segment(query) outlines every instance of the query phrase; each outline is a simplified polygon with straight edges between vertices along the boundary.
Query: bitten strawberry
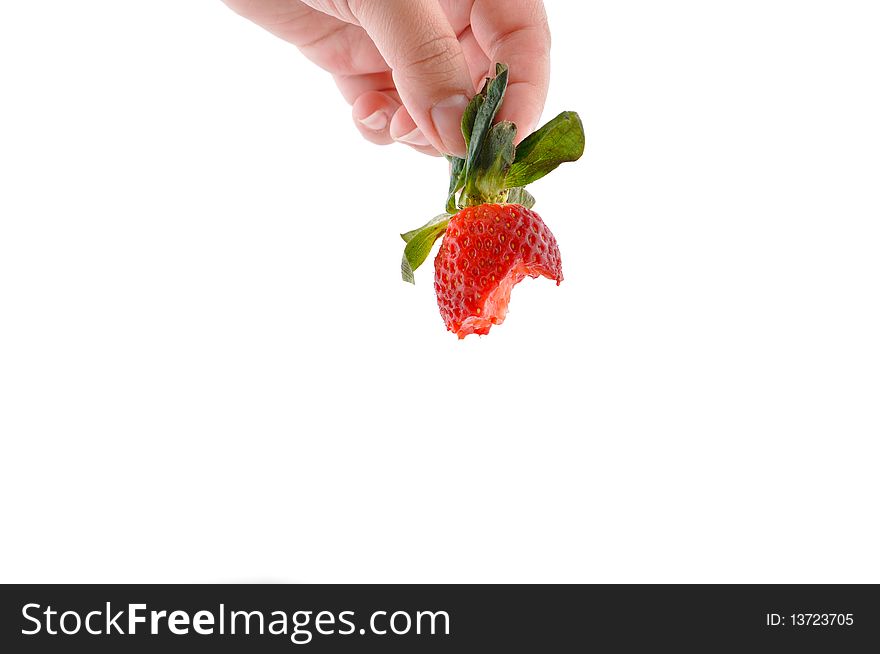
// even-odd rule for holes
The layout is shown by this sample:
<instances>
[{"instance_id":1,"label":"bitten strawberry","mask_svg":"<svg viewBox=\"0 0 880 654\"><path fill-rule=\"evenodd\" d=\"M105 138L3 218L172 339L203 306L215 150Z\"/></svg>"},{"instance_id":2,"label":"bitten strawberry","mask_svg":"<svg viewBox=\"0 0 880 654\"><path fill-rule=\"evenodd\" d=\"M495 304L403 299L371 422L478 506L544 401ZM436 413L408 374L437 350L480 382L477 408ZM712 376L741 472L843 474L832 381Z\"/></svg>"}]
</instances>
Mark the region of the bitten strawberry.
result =
<instances>
[{"instance_id":1,"label":"bitten strawberry","mask_svg":"<svg viewBox=\"0 0 880 654\"><path fill-rule=\"evenodd\" d=\"M560 253L554 236L536 213L518 204L484 204L465 208L451 218L438 254L435 259L435 288L441 315L448 329L462 338L470 333L487 334L491 326L503 322L513 286L525 278L543 276L560 283L563 279Z\"/></svg>"},{"instance_id":2,"label":"bitten strawberry","mask_svg":"<svg viewBox=\"0 0 880 654\"><path fill-rule=\"evenodd\" d=\"M446 211L420 228L401 235L406 244L400 270L405 281L414 282L414 270L424 262L438 238L444 237L435 262L435 288L441 315L448 329L462 338L469 334L487 334L492 326L504 321L512 288L526 277L543 276L560 283L562 279L561 258L556 240L538 214L531 210L535 200L525 189L526 185L542 177L564 162L577 160L583 153L585 140L582 124L576 113L565 111L515 146L516 126L506 121L493 124L507 85L508 67L499 63L494 79L489 80L466 108L462 121L462 131L468 148L466 159L450 157L451 175Z\"/></svg>"}]
</instances>

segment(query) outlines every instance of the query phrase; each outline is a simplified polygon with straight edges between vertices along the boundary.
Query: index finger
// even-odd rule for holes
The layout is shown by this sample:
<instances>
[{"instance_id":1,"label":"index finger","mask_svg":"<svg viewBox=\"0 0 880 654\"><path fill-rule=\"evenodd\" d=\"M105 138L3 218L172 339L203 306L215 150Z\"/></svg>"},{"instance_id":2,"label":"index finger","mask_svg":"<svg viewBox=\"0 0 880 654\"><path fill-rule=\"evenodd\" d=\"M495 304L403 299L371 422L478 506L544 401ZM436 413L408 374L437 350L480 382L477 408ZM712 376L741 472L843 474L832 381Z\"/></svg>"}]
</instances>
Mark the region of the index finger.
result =
<instances>
[{"instance_id":1,"label":"index finger","mask_svg":"<svg viewBox=\"0 0 880 654\"><path fill-rule=\"evenodd\" d=\"M549 83L550 59L550 34L543 3L539 0L475 0L471 16L471 28L477 42L492 61L490 70L494 70L494 63L507 63L510 68L508 88L497 118L514 122L517 127L517 143L529 135L537 125L544 107Z\"/></svg>"}]
</instances>

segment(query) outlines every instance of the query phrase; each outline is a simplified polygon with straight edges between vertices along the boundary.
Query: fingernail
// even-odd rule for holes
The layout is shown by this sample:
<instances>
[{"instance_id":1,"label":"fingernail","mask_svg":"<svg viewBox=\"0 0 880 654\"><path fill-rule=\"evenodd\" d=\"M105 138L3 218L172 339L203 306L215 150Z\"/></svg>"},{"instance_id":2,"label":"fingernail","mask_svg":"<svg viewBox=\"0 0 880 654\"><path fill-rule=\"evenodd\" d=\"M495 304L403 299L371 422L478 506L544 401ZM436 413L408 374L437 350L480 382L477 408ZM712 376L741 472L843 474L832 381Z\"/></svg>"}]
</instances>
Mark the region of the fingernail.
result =
<instances>
[{"instance_id":1,"label":"fingernail","mask_svg":"<svg viewBox=\"0 0 880 654\"><path fill-rule=\"evenodd\" d=\"M460 155L464 155L464 141L461 131L461 120L464 111L470 100L463 94L458 94L445 99L435 104L431 110L431 116L435 127L449 153Z\"/></svg>"},{"instance_id":2,"label":"fingernail","mask_svg":"<svg viewBox=\"0 0 880 654\"><path fill-rule=\"evenodd\" d=\"M381 110L378 110L365 118L359 119L359 122L370 130L379 131L384 129L388 123L388 118L385 112Z\"/></svg>"},{"instance_id":3,"label":"fingernail","mask_svg":"<svg viewBox=\"0 0 880 654\"><path fill-rule=\"evenodd\" d=\"M410 145L419 146L426 146L430 144L419 128L417 128L406 134L395 139L398 141L404 142Z\"/></svg>"}]
</instances>

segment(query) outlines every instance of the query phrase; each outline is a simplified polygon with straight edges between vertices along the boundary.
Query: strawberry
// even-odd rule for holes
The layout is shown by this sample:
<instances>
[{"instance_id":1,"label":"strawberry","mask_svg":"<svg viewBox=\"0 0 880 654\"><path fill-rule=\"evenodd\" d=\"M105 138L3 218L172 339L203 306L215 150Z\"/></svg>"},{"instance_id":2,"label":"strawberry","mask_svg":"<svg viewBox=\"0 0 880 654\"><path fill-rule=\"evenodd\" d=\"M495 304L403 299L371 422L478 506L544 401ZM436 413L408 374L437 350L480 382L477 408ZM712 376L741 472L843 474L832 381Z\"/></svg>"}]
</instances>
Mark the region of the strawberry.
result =
<instances>
[{"instance_id":1,"label":"strawberry","mask_svg":"<svg viewBox=\"0 0 880 654\"><path fill-rule=\"evenodd\" d=\"M438 254L435 259L435 286L440 312L448 329L462 338L470 333L487 334L492 325L503 322L513 286L526 277L544 276L559 283L563 280L559 250L555 238L537 213L517 204L485 204L464 208L450 219Z\"/></svg>"},{"instance_id":2,"label":"strawberry","mask_svg":"<svg viewBox=\"0 0 880 654\"><path fill-rule=\"evenodd\" d=\"M503 322L513 286L525 278L543 276L562 283L561 259L556 239L538 214L531 210L535 201L525 186L549 173L562 163L577 160L583 153L585 140L582 124L576 113L565 111L515 146L516 126L508 121L493 122L503 99L508 77L508 66L498 63L495 78L489 80L466 108L462 121L462 130L467 146L466 158L449 157L451 172L446 211L419 228L401 235L406 244L400 268L404 281L414 282L414 272L426 259L437 239L443 238L435 263L435 288L441 315L448 329L462 338L471 333L486 335L492 326Z\"/></svg>"}]
</instances>

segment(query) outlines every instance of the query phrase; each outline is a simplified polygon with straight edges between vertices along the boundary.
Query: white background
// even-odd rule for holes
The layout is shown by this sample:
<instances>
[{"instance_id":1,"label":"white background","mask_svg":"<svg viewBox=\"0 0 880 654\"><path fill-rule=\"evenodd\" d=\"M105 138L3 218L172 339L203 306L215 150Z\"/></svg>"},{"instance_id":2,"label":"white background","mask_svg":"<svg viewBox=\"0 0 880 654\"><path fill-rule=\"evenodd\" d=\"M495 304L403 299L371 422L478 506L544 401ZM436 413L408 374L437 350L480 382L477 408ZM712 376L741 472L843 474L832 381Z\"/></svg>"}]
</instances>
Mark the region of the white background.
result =
<instances>
[{"instance_id":1,"label":"white background","mask_svg":"<svg viewBox=\"0 0 880 654\"><path fill-rule=\"evenodd\" d=\"M545 119L567 108L580 111L587 129L587 154L534 186L538 209L561 243L566 282L527 281L516 288L507 322L488 337L459 340L445 332L434 301L430 265L418 272L414 288L399 281L400 232L418 226L443 208L446 164L398 146L383 148L362 142L332 81L287 45L240 18L217 1L105 2L3 2L0 18L0 581L569 582L880 582L878 516L880 433L880 119L876 2L668 1L549 2L555 65Z\"/></svg>"}]
</instances>

